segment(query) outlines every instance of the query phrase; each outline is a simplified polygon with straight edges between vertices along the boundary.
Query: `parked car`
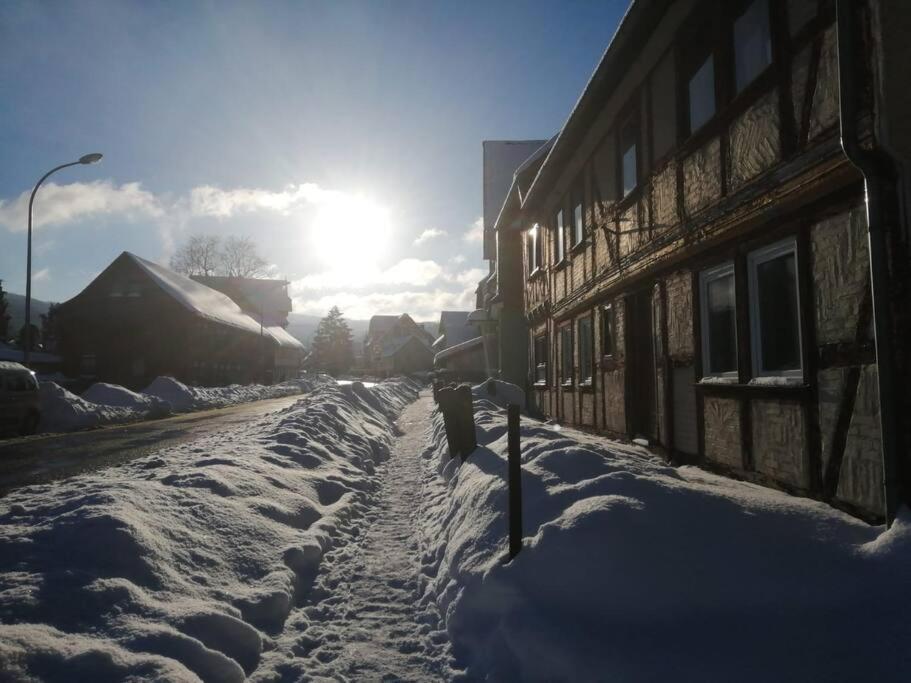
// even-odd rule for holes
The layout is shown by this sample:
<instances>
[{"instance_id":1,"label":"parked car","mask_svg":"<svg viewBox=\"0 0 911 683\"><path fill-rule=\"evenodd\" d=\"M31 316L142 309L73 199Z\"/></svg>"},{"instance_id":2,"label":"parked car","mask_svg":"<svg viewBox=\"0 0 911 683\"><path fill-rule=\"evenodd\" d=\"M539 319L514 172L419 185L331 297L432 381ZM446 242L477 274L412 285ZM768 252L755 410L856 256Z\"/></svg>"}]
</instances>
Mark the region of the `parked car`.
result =
<instances>
[{"instance_id":1,"label":"parked car","mask_svg":"<svg viewBox=\"0 0 911 683\"><path fill-rule=\"evenodd\" d=\"M16 362L0 361L0 432L24 435L32 434L36 431L40 418L39 386L34 373L24 366Z\"/></svg>"}]
</instances>

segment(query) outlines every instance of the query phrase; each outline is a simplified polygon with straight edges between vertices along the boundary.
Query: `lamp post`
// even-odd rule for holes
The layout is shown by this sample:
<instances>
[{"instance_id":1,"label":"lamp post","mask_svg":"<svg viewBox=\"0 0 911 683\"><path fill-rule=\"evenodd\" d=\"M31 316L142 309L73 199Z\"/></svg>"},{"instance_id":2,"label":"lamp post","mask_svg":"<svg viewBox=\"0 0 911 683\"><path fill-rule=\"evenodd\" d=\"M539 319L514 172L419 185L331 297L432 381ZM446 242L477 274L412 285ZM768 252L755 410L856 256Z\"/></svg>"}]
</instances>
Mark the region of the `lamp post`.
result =
<instances>
[{"instance_id":1,"label":"lamp post","mask_svg":"<svg viewBox=\"0 0 911 683\"><path fill-rule=\"evenodd\" d=\"M31 273L32 251L32 209L35 196L40 186L50 175L64 168L77 165L86 165L95 163L101 160L103 155L99 153L92 153L80 157L78 161L62 164L52 169L42 176L36 184L31 194L28 209L27 267L26 295L25 308L25 318L24 353L23 357L24 365L28 367L30 358L31 334L30 312L31 304Z\"/></svg>"}]
</instances>

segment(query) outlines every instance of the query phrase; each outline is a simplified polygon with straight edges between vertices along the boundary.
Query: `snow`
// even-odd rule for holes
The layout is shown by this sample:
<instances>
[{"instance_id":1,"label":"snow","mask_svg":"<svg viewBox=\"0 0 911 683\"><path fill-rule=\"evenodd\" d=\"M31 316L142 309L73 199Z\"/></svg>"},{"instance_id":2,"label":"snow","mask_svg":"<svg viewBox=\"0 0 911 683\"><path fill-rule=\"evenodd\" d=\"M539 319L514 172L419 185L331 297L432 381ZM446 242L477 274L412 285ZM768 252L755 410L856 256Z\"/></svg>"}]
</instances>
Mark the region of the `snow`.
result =
<instances>
[{"instance_id":1,"label":"snow","mask_svg":"<svg viewBox=\"0 0 911 683\"><path fill-rule=\"evenodd\" d=\"M475 399L485 399L492 403L505 408L510 404L514 404L519 405L520 409L524 411L526 406L525 391L514 384L500 380L488 379L472 388L472 393Z\"/></svg>"},{"instance_id":2,"label":"snow","mask_svg":"<svg viewBox=\"0 0 911 683\"><path fill-rule=\"evenodd\" d=\"M132 407L100 405L75 395L53 382L39 382L39 397L41 408L41 417L38 427L38 432L64 432L90 428L108 424L128 422L141 419L146 416L142 410Z\"/></svg>"},{"instance_id":3,"label":"snow","mask_svg":"<svg viewBox=\"0 0 911 683\"><path fill-rule=\"evenodd\" d=\"M142 411L150 416L168 415L171 411L171 405L158 397L134 392L121 386L107 383L95 383L82 393L82 399L99 405L129 408Z\"/></svg>"},{"instance_id":4,"label":"snow","mask_svg":"<svg viewBox=\"0 0 911 683\"><path fill-rule=\"evenodd\" d=\"M0 500L0 670L11 679L225 681L284 679L301 663L301 656L281 647L285 622L309 593L324 557L342 535L353 533L376 487L375 472L389 456L394 439L393 417L417 395L414 383L392 379L374 387L322 385L290 407L221 433L162 450L125 464L51 484L36 485L16 490ZM316 610L295 622L297 629L320 617Z\"/></svg>"},{"instance_id":5,"label":"snow","mask_svg":"<svg viewBox=\"0 0 911 683\"><path fill-rule=\"evenodd\" d=\"M475 403L479 448L463 463L448 456L441 416L435 413L431 427L432 446L425 454L424 492L420 507L425 600L436 604L444 616L456 659L472 680L660 680L671 678L708 681L829 680L904 680L911 662L911 627L906 616L911 606L911 513L905 508L887 533L821 503L707 473L694 467L671 468L639 448L525 419L521 427L525 547L513 561L504 564L507 549L506 412L484 398Z\"/></svg>"}]
</instances>

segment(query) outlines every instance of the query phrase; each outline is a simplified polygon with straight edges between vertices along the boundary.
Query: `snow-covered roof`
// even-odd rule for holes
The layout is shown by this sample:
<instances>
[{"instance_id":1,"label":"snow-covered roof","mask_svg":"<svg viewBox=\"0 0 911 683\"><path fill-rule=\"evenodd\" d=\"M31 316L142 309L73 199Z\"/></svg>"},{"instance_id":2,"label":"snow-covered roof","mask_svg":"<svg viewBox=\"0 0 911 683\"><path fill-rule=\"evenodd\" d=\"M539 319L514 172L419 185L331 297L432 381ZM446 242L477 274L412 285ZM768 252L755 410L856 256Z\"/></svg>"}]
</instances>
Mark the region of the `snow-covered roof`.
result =
<instances>
[{"instance_id":1,"label":"snow-covered roof","mask_svg":"<svg viewBox=\"0 0 911 683\"><path fill-rule=\"evenodd\" d=\"M469 321L470 312L466 311L441 311L440 326L439 324L440 331L445 337L443 348L453 346L469 340L477 336L478 331L475 325ZM436 341L433 346L437 348Z\"/></svg>"},{"instance_id":2,"label":"snow-covered roof","mask_svg":"<svg viewBox=\"0 0 911 683\"><path fill-rule=\"evenodd\" d=\"M304 346L300 341L287 332L287 330L279 326L273 326L265 328L268 333L280 346L297 348L303 350Z\"/></svg>"},{"instance_id":3,"label":"snow-covered roof","mask_svg":"<svg viewBox=\"0 0 911 683\"><path fill-rule=\"evenodd\" d=\"M381 353L381 357L388 358L395 355L413 339L430 351L430 345L422 338L415 334L384 338Z\"/></svg>"},{"instance_id":4,"label":"snow-covered roof","mask_svg":"<svg viewBox=\"0 0 911 683\"><path fill-rule=\"evenodd\" d=\"M260 323L243 313L239 305L226 295L194 280L129 252L123 253L148 275L150 279L172 298L196 315L211 321L260 335L261 329ZM282 330L282 334L272 332L273 328L265 328L272 339L281 346L303 347L298 341Z\"/></svg>"},{"instance_id":5,"label":"snow-covered roof","mask_svg":"<svg viewBox=\"0 0 911 683\"><path fill-rule=\"evenodd\" d=\"M449 347L437 353L434 358L434 364L444 361L450 358L472 350L477 346L481 345L483 341L483 337L479 336Z\"/></svg>"}]
</instances>

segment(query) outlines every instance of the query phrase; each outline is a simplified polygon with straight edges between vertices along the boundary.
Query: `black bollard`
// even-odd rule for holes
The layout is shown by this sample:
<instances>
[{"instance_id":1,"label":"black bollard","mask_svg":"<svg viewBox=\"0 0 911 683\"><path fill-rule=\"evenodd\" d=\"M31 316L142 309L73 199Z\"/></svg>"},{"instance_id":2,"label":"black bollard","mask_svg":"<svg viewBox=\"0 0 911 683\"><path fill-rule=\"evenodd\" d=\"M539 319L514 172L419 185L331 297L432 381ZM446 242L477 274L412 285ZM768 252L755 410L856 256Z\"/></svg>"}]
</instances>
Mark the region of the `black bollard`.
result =
<instances>
[{"instance_id":1,"label":"black bollard","mask_svg":"<svg viewBox=\"0 0 911 683\"><path fill-rule=\"evenodd\" d=\"M438 400L441 411L443 415L445 432L449 449L450 457L455 457L460 451L460 447L458 435L459 429L458 429L456 405L456 393L453 388L448 388L439 389L438 396Z\"/></svg>"},{"instance_id":2,"label":"black bollard","mask_svg":"<svg viewBox=\"0 0 911 683\"><path fill-rule=\"evenodd\" d=\"M520 552L522 545L522 502L521 479L520 428L520 410L517 404L508 404L508 472L509 510L509 560L513 559Z\"/></svg>"}]
</instances>

